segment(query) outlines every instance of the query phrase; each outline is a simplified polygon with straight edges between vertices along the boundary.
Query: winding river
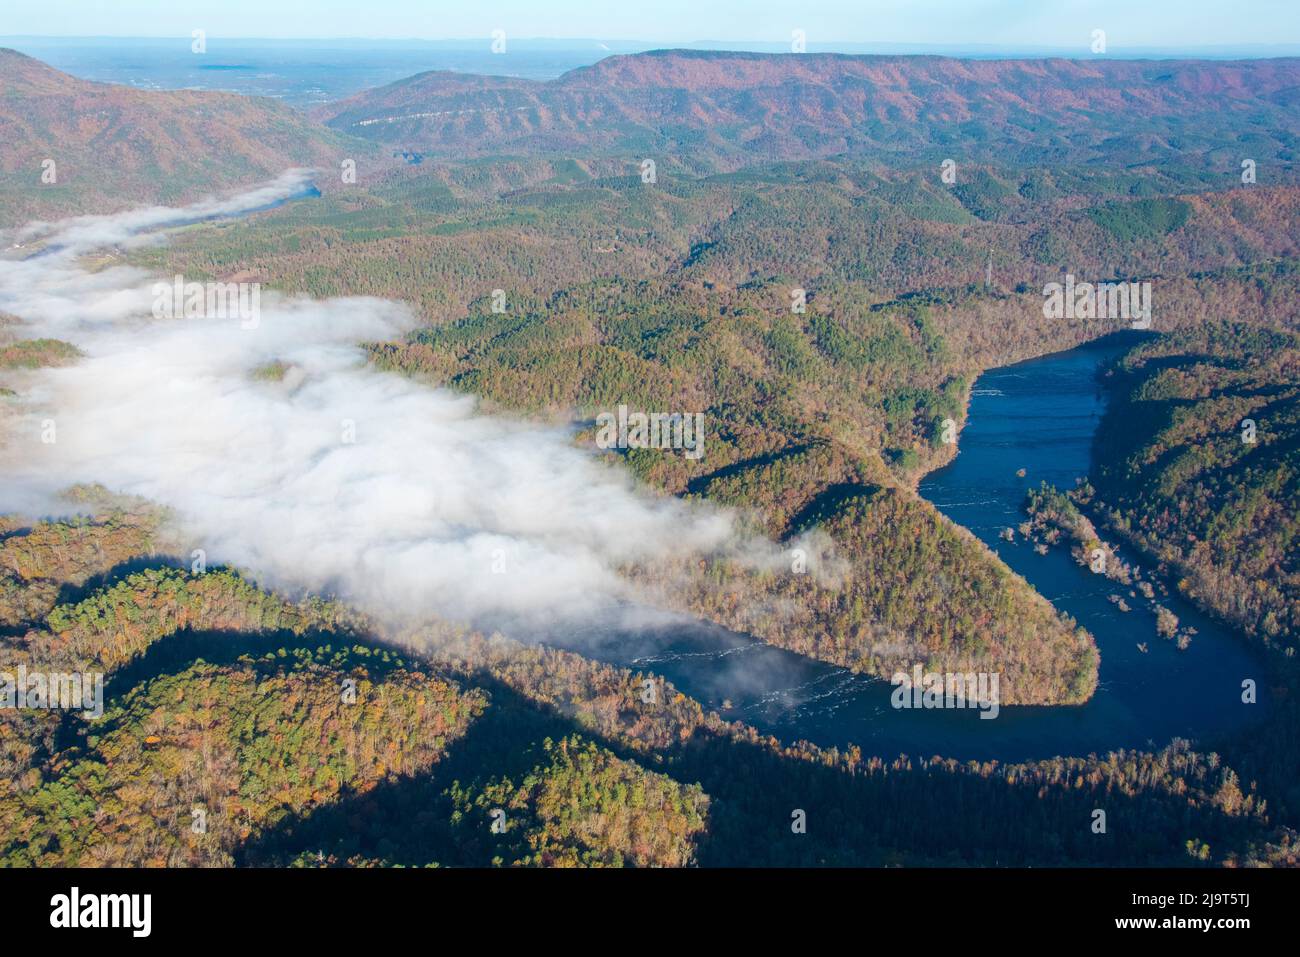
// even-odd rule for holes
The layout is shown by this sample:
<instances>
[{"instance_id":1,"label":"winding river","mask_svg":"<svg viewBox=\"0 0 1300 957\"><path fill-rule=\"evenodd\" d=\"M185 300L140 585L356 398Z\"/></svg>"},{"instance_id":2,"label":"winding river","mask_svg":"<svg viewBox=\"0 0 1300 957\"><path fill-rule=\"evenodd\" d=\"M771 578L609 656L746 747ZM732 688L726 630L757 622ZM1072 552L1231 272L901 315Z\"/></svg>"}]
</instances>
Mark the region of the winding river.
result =
<instances>
[{"instance_id":1,"label":"winding river","mask_svg":"<svg viewBox=\"0 0 1300 957\"><path fill-rule=\"evenodd\" d=\"M1098 692L1084 706L1003 707L995 720L980 720L978 710L895 710L890 704L891 684L704 626L620 637L595 652L598 657L661 674L708 706L790 742L802 738L824 746L858 744L865 753L890 757L903 754L1009 761L1164 745L1176 737L1206 740L1259 718L1267 704L1246 705L1241 702L1241 680L1252 677L1265 694L1264 669L1242 641L1173 594L1158 600L1199 633L1185 651L1156 635L1151 604L1123 587L1077 565L1062 546L1040 555L1017 535L1014 544L1001 540L1000 532L1025 520L1022 506L1027 489L1044 480L1066 489L1089 470L1093 439L1106 404L1098 378L1099 369L1131 346L1135 333L1124 333L1068 351L988 371L975 382L957 458L922 481L919 492L952 520L968 528L1060 610L1071 615L1095 636L1102 656ZM1133 610L1122 612L1109 598L1121 595Z\"/></svg>"}]
</instances>

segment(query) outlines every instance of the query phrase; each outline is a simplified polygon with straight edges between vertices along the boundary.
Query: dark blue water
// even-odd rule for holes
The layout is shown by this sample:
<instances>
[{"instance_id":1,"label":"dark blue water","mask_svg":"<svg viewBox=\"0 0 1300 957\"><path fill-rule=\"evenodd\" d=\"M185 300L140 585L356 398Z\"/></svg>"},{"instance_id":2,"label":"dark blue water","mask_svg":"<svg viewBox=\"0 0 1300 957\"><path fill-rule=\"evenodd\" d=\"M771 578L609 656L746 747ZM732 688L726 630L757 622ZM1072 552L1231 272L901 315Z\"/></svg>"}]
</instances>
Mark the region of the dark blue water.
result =
<instances>
[{"instance_id":1,"label":"dark blue water","mask_svg":"<svg viewBox=\"0 0 1300 957\"><path fill-rule=\"evenodd\" d=\"M1097 370L1133 344L1132 333L1062 353L987 372L975 382L968 419L954 463L931 474L920 486L920 493L950 518L971 530L1060 610L1071 615L1094 635L1101 653L1100 686L1089 703L1067 707L1002 707L997 719L980 719L976 710L896 710L889 705L892 685L713 629L680 629L611 639L596 655L661 674L707 705L788 741L803 738L822 745L858 744L865 753L891 757L902 753L972 759L1022 760L1136 747L1161 747L1177 736L1201 740L1245 725L1263 715L1264 672L1243 641L1171 594L1156 599L1199 632L1185 652L1156 635L1149 601L1077 565L1062 546L1040 556L1028 544L1003 542L998 533L1023 522L1025 492L1043 480L1067 489L1088 472L1093 438L1105 406ZM1241 703L1241 681L1252 677L1260 688L1261 704ZM1133 610L1124 613L1107 599L1121 594Z\"/></svg>"}]
</instances>

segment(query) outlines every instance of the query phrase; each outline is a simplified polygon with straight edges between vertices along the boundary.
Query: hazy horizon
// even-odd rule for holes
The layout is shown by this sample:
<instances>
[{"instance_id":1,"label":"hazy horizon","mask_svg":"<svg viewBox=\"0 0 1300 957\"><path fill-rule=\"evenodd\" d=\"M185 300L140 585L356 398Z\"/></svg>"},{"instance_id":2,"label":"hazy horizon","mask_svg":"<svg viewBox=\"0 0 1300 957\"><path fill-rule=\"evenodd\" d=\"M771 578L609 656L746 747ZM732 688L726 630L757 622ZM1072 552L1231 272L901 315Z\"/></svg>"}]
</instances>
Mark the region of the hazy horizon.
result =
<instances>
[{"instance_id":1,"label":"hazy horizon","mask_svg":"<svg viewBox=\"0 0 1300 957\"><path fill-rule=\"evenodd\" d=\"M1075 44L972 42L871 41L818 42L809 37L805 52L856 55L879 53L990 57L1144 58L1227 57L1262 58L1300 56L1300 41L1263 42L1259 41L1200 44L1122 44L1112 42L1105 54L1093 54L1086 43ZM682 49L724 52L790 53L790 42L753 39L604 38L595 36L510 36L509 43L519 48L561 50L590 49L611 55L666 49ZM461 36L434 38L411 36L374 37L351 35L287 37L207 34L208 44L220 43L317 48L338 44L353 48L396 46L464 51L487 51L492 37ZM55 46L80 43L107 44L179 44L187 50L192 38L188 35L0 33L0 45L9 45L11 41L40 43Z\"/></svg>"},{"instance_id":2,"label":"hazy horizon","mask_svg":"<svg viewBox=\"0 0 1300 957\"><path fill-rule=\"evenodd\" d=\"M344 0L320 0L308 8L246 0L180 5L162 0L139 0L128 7L77 0L51 0L7 12L6 36L46 36L184 37L201 28L211 37L278 38L487 38L499 29L512 38L598 38L601 42L679 44L727 42L789 44L792 32L801 31L809 45L918 44L934 47L994 45L1004 49L1089 47L1093 30L1105 30L1112 49L1185 49L1202 46L1206 37L1229 47L1272 42L1300 44L1300 20L1287 0L1258 0L1247 10L1203 0L1153 0L1139 5L1120 0L1055 3L1015 0L824 0L794 7L771 0L725 0L704 6L684 0L665 0L653 5L614 5L593 9L582 0L562 0L542 6L522 0L502 0L476 7L402 0L371 0L361 18L355 5ZM743 31L750 39L718 41Z\"/></svg>"}]
</instances>

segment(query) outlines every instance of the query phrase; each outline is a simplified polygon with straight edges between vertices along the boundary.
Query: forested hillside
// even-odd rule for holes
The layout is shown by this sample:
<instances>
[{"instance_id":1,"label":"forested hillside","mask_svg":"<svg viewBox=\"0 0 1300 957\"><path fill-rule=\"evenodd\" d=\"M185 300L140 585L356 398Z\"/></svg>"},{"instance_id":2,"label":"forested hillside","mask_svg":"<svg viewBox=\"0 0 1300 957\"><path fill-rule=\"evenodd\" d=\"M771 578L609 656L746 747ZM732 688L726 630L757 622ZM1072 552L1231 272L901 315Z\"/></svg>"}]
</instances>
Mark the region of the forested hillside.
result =
<instances>
[{"instance_id":1,"label":"forested hillside","mask_svg":"<svg viewBox=\"0 0 1300 957\"><path fill-rule=\"evenodd\" d=\"M1236 772L1233 756L1245 743L1211 754L1179 741L1156 753L1126 753L1009 765L906 757L890 759L779 742L709 713L665 682L651 703L642 692L647 675L596 663L576 655L432 624L405 636L406 650L381 647L368 634L340 629L338 615L304 612L227 574L214 573L224 599L212 601L207 576L151 568L102 585L3 642L3 667L42 662L68 621L86 621L82 654L108 669L104 718L35 710L0 712L0 829L4 864L146 865L563 865L1056 863L1159 864L1294 862L1293 803ZM92 571L63 555L31 568L33 580L74 581ZM37 523L7 539L62 539L72 527ZM1094 807L1110 809L1113 830L1101 839L1090 828ZM135 653L124 657L118 630L137 636ZM101 528L122 517L110 512L97 516ZM799 812L807 830L790 827Z\"/></svg>"},{"instance_id":2,"label":"forested hillside","mask_svg":"<svg viewBox=\"0 0 1300 957\"><path fill-rule=\"evenodd\" d=\"M1110 373L1114 404L1098 437L1097 491L1108 525L1166 564L1183 592L1245 632L1286 654L1294 656L1300 632L1300 375L1300 339L1292 329L1262 329L1232 320L1188 328L1134 350Z\"/></svg>"},{"instance_id":3,"label":"forested hillside","mask_svg":"<svg viewBox=\"0 0 1300 957\"><path fill-rule=\"evenodd\" d=\"M0 50L0 227L15 227L35 219L49 220L82 213L116 211L143 204L189 202L218 190L276 176L288 168L321 166L336 170L344 158L376 155L366 144L324 128L283 104L228 94L197 91L149 91L76 79L12 49Z\"/></svg>"}]
</instances>

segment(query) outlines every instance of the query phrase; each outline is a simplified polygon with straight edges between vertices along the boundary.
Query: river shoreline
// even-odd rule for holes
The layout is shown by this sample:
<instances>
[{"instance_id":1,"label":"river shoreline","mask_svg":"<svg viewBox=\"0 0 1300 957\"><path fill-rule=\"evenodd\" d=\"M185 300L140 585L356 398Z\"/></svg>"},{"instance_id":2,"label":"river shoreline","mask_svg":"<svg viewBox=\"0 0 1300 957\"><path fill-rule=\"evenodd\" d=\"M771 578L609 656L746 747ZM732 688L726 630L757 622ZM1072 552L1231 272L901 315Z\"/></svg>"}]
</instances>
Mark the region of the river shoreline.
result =
<instances>
[{"instance_id":1,"label":"river shoreline","mask_svg":"<svg viewBox=\"0 0 1300 957\"><path fill-rule=\"evenodd\" d=\"M1109 337L1071 349L987 371L972 383L967 420L956 457L920 482L920 493L949 519L969 531L1053 604L1095 635L1101 658L1099 686L1092 698L1079 705L1003 706L996 720L980 719L978 709L899 709L892 706L890 681L824 663L704 624L685 624L613 638L596 648L574 649L611 663L661 674L707 707L787 741L805 740L826 747L858 746L864 754L883 757L940 755L959 760L1022 761L1163 747L1175 739L1206 740L1244 728L1267 713L1265 703L1248 707L1240 701L1240 682L1245 676L1263 680L1267 671L1244 642L1174 594L1160 599L1199 633L1186 652L1154 637L1154 613L1137 597L1130 612L1120 612L1110 598L1120 587L1082 568L1058 548L1039 556L1028 542L1004 542L1001 531L1021 524L1025 490L1045 478L1062 488L1090 472L1094 436L1105 406L1097 378L1107 361L1127 350L1122 338Z\"/></svg>"}]
</instances>

